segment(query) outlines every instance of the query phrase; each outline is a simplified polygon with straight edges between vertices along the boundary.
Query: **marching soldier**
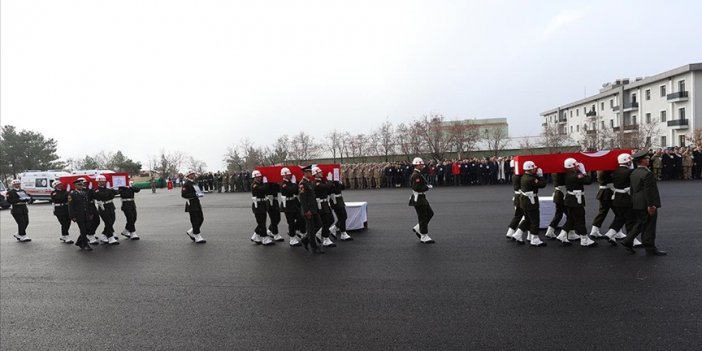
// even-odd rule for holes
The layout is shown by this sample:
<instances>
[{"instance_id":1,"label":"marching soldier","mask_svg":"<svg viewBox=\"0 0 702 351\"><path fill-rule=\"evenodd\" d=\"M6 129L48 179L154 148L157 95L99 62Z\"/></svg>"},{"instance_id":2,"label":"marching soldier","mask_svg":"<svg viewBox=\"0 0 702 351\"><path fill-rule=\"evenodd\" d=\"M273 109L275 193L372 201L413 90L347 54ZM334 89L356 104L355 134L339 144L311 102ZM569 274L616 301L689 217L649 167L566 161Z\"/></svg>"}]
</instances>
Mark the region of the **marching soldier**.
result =
<instances>
[{"instance_id":1,"label":"marching soldier","mask_svg":"<svg viewBox=\"0 0 702 351\"><path fill-rule=\"evenodd\" d=\"M324 250L316 243L316 233L322 226L321 218L318 211L316 194L315 193L315 187L313 179L311 166L307 166L303 168L304 176L298 185L299 193L299 198L302 212L305 218L306 224L306 234L301 241L306 250L308 250L308 245L311 245L314 253L323 254Z\"/></svg>"},{"instance_id":2,"label":"marching soldier","mask_svg":"<svg viewBox=\"0 0 702 351\"><path fill-rule=\"evenodd\" d=\"M586 233L585 220L585 208L584 185L588 185L592 183L591 177L586 172L584 165L578 162L573 158L569 158L564 161L564 166L566 169L565 183L566 187L565 204L567 208L568 222L572 222L572 228L576 234L580 236L580 245L586 247L592 247L598 244L591 240ZM570 242L561 240L564 243L570 244Z\"/></svg>"},{"instance_id":3,"label":"marching soldier","mask_svg":"<svg viewBox=\"0 0 702 351\"><path fill-rule=\"evenodd\" d=\"M94 190L89 187L89 184L84 190L88 197L88 210L90 213L90 220L88 223L88 233L87 237L90 244L95 245L100 244L96 236L96 232L101 222L100 217L98 210L96 206L95 194Z\"/></svg>"},{"instance_id":4,"label":"marching soldier","mask_svg":"<svg viewBox=\"0 0 702 351\"><path fill-rule=\"evenodd\" d=\"M321 235L322 245L325 247L335 247L336 245L329 237L331 232L329 228L333 224L334 220L329 203L329 196L331 192L331 183L327 182L327 179L323 177L323 171L318 167L312 167L312 173L315 178L315 193L320 217L322 222Z\"/></svg>"},{"instance_id":5,"label":"marching soldier","mask_svg":"<svg viewBox=\"0 0 702 351\"><path fill-rule=\"evenodd\" d=\"M524 213L525 219L524 227L528 230L527 240L529 240L531 246L538 247L547 245L539 239L540 220L540 211L538 195L538 189L546 187L546 182L543 178L542 170L537 168L534 162L530 161L526 161L523 166L525 174L521 177L520 184L520 192L522 196L520 198L520 203Z\"/></svg>"},{"instance_id":6,"label":"marching soldier","mask_svg":"<svg viewBox=\"0 0 702 351\"><path fill-rule=\"evenodd\" d=\"M12 188L7 193L7 201L12 205L11 214L17 223L18 231L14 236L19 242L30 242L31 240L26 233L26 228L28 227L29 221L27 203L31 201L31 197L25 190L21 189L21 181L15 178L11 183Z\"/></svg>"},{"instance_id":7,"label":"marching soldier","mask_svg":"<svg viewBox=\"0 0 702 351\"><path fill-rule=\"evenodd\" d=\"M342 192L345 188L344 184L338 181L333 181L331 184L331 191L330 198L333 210L336 215L337 221L330 229L332 234L336 239L336 234L338 231L340 240L345 241L353 240L346 231L346 223L347 215L345 203L342 194Z\"/></svg>"},{"instance_id":8,"label":"marching soldier","mask_svg":"<svg viewBox=\"0 0 702 351\"><path fill-rule=\"evenodd\" d=\"M553 175L554 190L553 199L555 207L554 217L552 219L547 229L545 236L548 239L557 239L556 231L560 222L561 222L562 218L565 213L565 209L564 200L566 191L565 182L565 173L557 173ZM562 236L567 238L567 234L570 228L563 227L562 230Z\"/></svg>"},{"instance_id":9,"label":"marching soldier","mask_svg":"<svg viewBox=\"0 0 702 351\"><path fill-rule=\"evenodd\" d=\"M413 227L412 229L420 240L421 243L429 244L433 244L434 240L429 237L428 232L428 224L433 217L434 213L429 203L426 198L425 192L433 187L427 184L427 182L421 172L424 167L424 163L422 159L416 156L413 160L414 170L411 175L410 180L412 191L412 195L409 201L409 206L414 206L418 219L418 224Z\"/></svg>"},{"instance_id":10,"label":"marching soldier","mask_svg":"<svg viewBox=\"0 0 702 351\"><path fill-rule=\"evenodd\" d=\"M264 185L266 185L268 203L268 207L267 209L270 220L270 225L269 225L267 234L274 237L273 238L274 241L284 241L283 237L279 233L278 226L281 220L281 213L279 201L280 185L277 183L269 182Z\"/></svg>"},{"instance_id":11,"label":"marching soldier","mask_svg":"<svg viewBox=\"0 0 702 351\"><path fill-rule=\"evenodd\" d=\"M628 153L623 153L618 156L619 167L612 173L613 186L612 207L615 217L610 226L608 232L604 235L609 241L611 245L616 245L616 239L620 239L621 229L626 226L627 233L632 231L635 224L636 220L632 207L632 203L630 193L630 176L632 171L631 167L632 158ZM634 242L635 246L642 244L635 237Z\"/></svg>"},{"instance_id":12,"label":"marching soldier","mask_svg":"<svg viewBox=\"0 0 702 351\"><path fill-rule=\"evenodd\" d=\"M94 207L90 199L89 193L84 189L85 179L83 178L79 178L73 182L75 188L68 194L68 210L71 220L78 225L80 234L75 243L75 245L86 251L92 251L88 237L89 233L93 214L89 207Z\"/></svg>"},{"instance_id":13,"label":"marching soldier","mask_svg":"<svg viewBox=\"0 0 702 351\"><path fill-rule=\"evenodd\" d=\"M130 181L129 187L119 187L118 190L121 200L121 210L125 213L126 221L125 229L120 233L124 236L132 240L139 240L140 238L136 232L135 225L137 218L137 211L135 201L135 193L140 192L140 189L133 186L133 182Z\"/></svg>"},{"instance_id":14,"label":"marching soldier","mask_svg":"<svg viewBox=\"0 0 702 351\"><path fill-rule=\"evenodd\" d=\"M115 207L113 201L116 191L106 187L106 177L103 175L99 175L95 178L98 183L98 188L94 190L94 196L98 209L98 213L104 224L102 235L100 237L101 242L111 245L118 245L119 243L114 235L114 230L113 226L116 219L115 212Z\"/></svg>"},{"instance_id":15,"label":"marching soldier","mask_svg":"<svg viewBox=\"0 0 702 351\"><path fill-rule=\"evenodd\" d=\"M658 249L655 244L657 217L657 209L661 207L661 203L655 177L648 168L649 164L649 158L646 150L641 150L633 155L634 160L637 164L637 168L632 172L630 177L631 185L631 194L633 209L636 215L636 223L632 231L628 232L626 238L622 241L622 245L631 253L635 253L633 246L633 239L641 232L643 245L646 249L647 255L664 256L668 254L666 252Z\"/></svg>"},{"instance_id":16,"label":"marching soldier","mask_svg":"<svg viewBox=\"0 0 702 351\"><path fill-rule=\"evenodd\" d=\"M612 175L612 171L598 171L597 174L599 189L596 197L599 202L599 209L597 214L593 221L590 236L593 239L606 238L599 230L612 206L613 184Z\"/></svg>"},{"instance_id":17,"label":"marching soldier","mask_svg":"<svg viewBox=\"0 0 702 351\"><path fill-rule=\"evenodd\" d=\"M513 177L513 189L514 193L513 198L513 204L515 208L514 214L510 222L506 236L507 240L514 240L521 241L523 236L523 231L518 228L521 220L524 216L524 212L521 206L521 179L522 175L516 173Z\"/></svg>"},{"instance_id":18,"label":"marching soldier","mask_svg":"<svg viewBox=\"0 0 702 351\"><path fill-rule=\"evenodd\" d=\"M54 189L51 194L51 201L54 207L53 213L57 218L61 226L61 235L59 240L67 244L72 244L73 242L69 236L69 230L71 223L68 207L68 199L69 193L64 189L63 184L59 181L54 181L52 185Z\"/></svg>"},{"instance_id":19,"label":"marching soldier","mask_svg":"<svg viewBox=\"0 0 702 351\"><path fill-rule=\"evenodd\" d=\"M269 246L275 244L271 237L267 233L266 224L266 220L268 212L269 203L268 198L268 184L264 184L262 181L262 174L257 169L252 172L253 181L251 185L252 199L252 209L257 225L252 236L251 241L257 244L261 244L265 246Z\"/></svg>"},{"instance_id":20,"label":"marching soldier","mask_svg":"<svg viewBox=\"0 0 702 351\"><path fill-rule=\"evenodd\" d=\"M199 244L206 243L206 240L201 236L200 231L201 226L204 221L204 216L200 200L205 195L195 181L196 172L192 170L187 173L187 174L181 190L181 197L186 199L185 212L189 213L190 220L192 227L186 231L186 235L194 242Z\"/></svg>"},{"instance_id":21,"label":"marching soldier","mask_svg":"<svg viewBox=\"0 0 702 351\"><path fill-rule=\"evenodd\" d=\"M306 227L302 214L298 197L299 191L298 185L292 182L292 173L287 167L281 168L281 175L283 178L280 188L282 198L281 205L281 209L284 213L288 224L289 245L295 247L301 246L298 233L306 233Z\"/></svg>"}]
</instances>

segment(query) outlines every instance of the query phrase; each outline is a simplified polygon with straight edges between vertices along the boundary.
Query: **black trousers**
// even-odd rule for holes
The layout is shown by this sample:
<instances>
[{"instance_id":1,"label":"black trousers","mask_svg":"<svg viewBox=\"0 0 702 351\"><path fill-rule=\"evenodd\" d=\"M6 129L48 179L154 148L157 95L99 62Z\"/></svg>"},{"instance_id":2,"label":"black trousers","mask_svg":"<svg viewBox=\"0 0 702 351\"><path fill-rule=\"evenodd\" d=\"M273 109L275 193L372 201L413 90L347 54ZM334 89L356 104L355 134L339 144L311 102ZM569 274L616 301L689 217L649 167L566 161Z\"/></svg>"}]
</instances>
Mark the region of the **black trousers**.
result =
<instances>
[{"instance_id":1,"label":"black trousers","mask_svg":"<svg viewBox=\"0 0 702 351\"><path fill-rule=\"evenodd\" d=\"M334 206L333 208L334 212L336 215L337 219L336 226L339 232L344 232L346 231L346 227L347 213L345 206Z\"/></svg>"},{"instance_id":2,"label":"black trousers","mask_svg":"<svg viewBox=\"0 0 702 351\"><path fill-rule=\"evenodd\" d=\"M76 224L78 225L80 234L78 238L75 243L76 246L83 247L89 245L87 237L90 231L90 219L86 216L80 216L76 218Z\"/></svg>"},{"instance_id":3,"label":"black trousers","mask_svg":"<svg viewBox=\"0 0 702 351\"><path fill-rule=\"evenodd\" d=\"M334 222L333 216L331 211L324 213L320 213L321 220L322 224L322 231L321 235L324 239L325 238L329 237L330 233L330 227Z\"/></svg>"},{"instance_id":4,"label":"black trousers","mask_svg":"<svg viewBox=\"0 0 702 351\"><path fill-rule=\"evenodd\" d=\"M93 205L88 204L88 209L89 207L89 213L91 217L88 223L88 230L89 234L87 235L95 235L96 231L100 224L100 217L97 208Z\"/></svg>"},{"instance_id":5,"label":"black trousers","mask_svg":"<svg viewBox=\"0 0 702 351\"><path fill-rule=\"evenodd\" d=\"M417 214L419 227L420 227L420 234L428 234L428 225L434 214L434 213L430 205L424 205L422 206L414 206Z\"/></svg>"},{"instance_id":6,"label":"black trousers","mask_svg":"<svg viewBox=\"0 0 702 351\"><path fill-rule=\"evenodd\" d=\"M570 215L569 210L570 208L567 207L563 205L563 211L566 217L566 221L561 229L567 231L573 230L573 220Z\"/></svg>"},{"instance_id":7,"label":"black trousers","mask_svg":"<svg viewBox=\"0 0 702 351\"><path fill-rule=\"evenodd\" d=\"M104 228L102 232L108 238L113 236L114 230L114 225L116 218L115 211L114 207L110 208L105 206L105 209L100 211L99 212L100 217L104 223Z\"/></svg>"},{"instance_id":8,"label":"black trousers","mask_svg":"<svg viewBox=\"0 0 702 351\"><path fill-rule=\"evenodd\" d=\"M540 223L540 211L538 207L534 209L524 210L525 221L524 227L526 227L529 232L533 235L538 235L540 228L539 229Z\"/></svg>"},{"instance_id":9,"label":"black trousers","mask_svg":"<svg viewBox=\"0 0 702 351\"><path fill-rule=\"evenodd\" d=\"M18 227L18 234L22 236L26 235L26 229L28 226L29 222L29 218L28 213L12 213L12 215L16 222Z\"/></svg>"},{"instance_id":10,"label":"black trousers","mask_svg":"<svg viewBox=\"0 0 702 351\"><path fill-rule=\"evenodd\" d=\"M562 218L565 213L565 208L564 204L554 203L555 207L555 211L554 216L551 221L549 225L551 227L555 229L557 229L560 222L561 222Z\"/></svg>"},{"instance_id":11,"label":"black trousers","mask_svg":"<svg viewBox=\"0 0 702 351\"><path fill-rule=\"evenodd\" d=\"M607 199L599 201L599 208L598 213L595 217L593 221L592 225L599 228L601 227L608 213L612 206L612 202L611 198L607 198Z\"/></svg>"},{"instance_id":12,"label":"black trousers","mask_svg":"<svg viewBox=\"0 0 702 351\"><path fill-rule=\"evenodd\" d=\"M306 233L306 224L303 217L301 213L295 212L285 212L285 215L288 226L288 235L291 237L295 235L298 230L302 233Z\"/></svg>"},{"instance_id":13,"label":"black trousers","mask_svg":"<svg viewBox=\"0 0 702 351\"><path fill-rule=\"evenodd\" d=\"M274 235L278 234L279 232L278 226L281 220L281 216L279 207L277 206L269 206L268 211L268 215L270 218L271 223L270 224L268 228Z\"/></svg>"},{"instance_id":14,"label":"black trousers","mask_svg":"<svg viewBox=\"0 0 702 351\"><path fill-rule=\"evenodd\" d=\"M313 249L318 247L315 236L320 227L322 227L322 221L320 215L317 213L313 213L309 219L305 217L306 229L306 234L304 240L308 240Z\"/></svg>"},{"instance_id":15,"label":"black trousers","mask_svg":"<svg viewBox=\"0 0 702 351\"><path fill-rule=\"evenodd\" d=\"M581 235L586 235L587 233L585 217L585 207L568 207L567 209L568 219L566 225L567 226L570 221L570 225L567 230L574 230L576 234Z\"/></svg>"},{"instance_id":16,"label":"black trousers","mask_svg":"<svg viewBox=\"0 0 702 351\"><path fill-rule=\"evenodd\" d=\"M190 220L193 230L193 234L200 234L200 230L201 226L204 221L204 215L202 211L196 211L190 210L189 212Z\"/></svg>"},{"instance_id":17,"label":"black trousers","mask_svg":"<svg viewBox=\"0 0 702 351\"><path fill-rule=\"evenodd\" d=\"M255 228L255 233L261 236L263 236L267 235L266 222L267 217L267 213L266 212L262 212L260 213L254 213L255 218L257 226Z\"/></svg>"},{"instance_id":18,"label":"black trousers","mask_svg":"<svg viewBox=\"0 0 702 351\"><path fill-rule=\"evenodd\" d=\"M632 231L628 232L626 237L623 242L624 244L631 245L635 237L641 234L642 238L641 241L643 245L647 250L656 248L655 243L657 219L657 212L653 215L648 214L647 210L633 210L636 218L636 223Z\"/></svg>"},{"instance_id":19,"label":"black trousers","mask_svg":"<svg viewBox=\"0 0 702 351\"><path fill-rule=\"evenodd\" d=\"M524 215L524 212L522 208L518 206L515 206L515 209L514 214L510 222L509 227L510 229L517 230L519 224L521 220Z\"/></svg>"},{"instance_id":20,"label":"black trousers","mask_svg":"<svg viewBox=\"0 0 702 351\"><path fill-rule=\"evenodd\" d=\"M124 213L126 218L126 222L125 229L131 233L136 231L135 227L135 223L137 220L137 212L135 204L132 202L125 202L121 208Z\"/></svg>"},{"instance_id":21,"label":"black trousers","mask_svg":"<svg viewBox=\"0 0 702 351\"><path fill-rule=\"evenodd\" d=\"M615 215L615 217L611 224L609 228L618 232L625 226L628 233L632 231L634 226L636 223L636 218L634 213L631 207L613 207L612 209Z\"/></svg>"},{"instance_id":22,"label":"black trousers","mask_svg":"<svg viewBox=\"0 0 702 351\"><path fill-rule=\"evenodd\" d=\"M63 236L67 236L69 235L69 231L71 224L71 219L68 213L58 213L60 214L55 214L61 226L61 235Z\"/></svg>"}]
</instances>

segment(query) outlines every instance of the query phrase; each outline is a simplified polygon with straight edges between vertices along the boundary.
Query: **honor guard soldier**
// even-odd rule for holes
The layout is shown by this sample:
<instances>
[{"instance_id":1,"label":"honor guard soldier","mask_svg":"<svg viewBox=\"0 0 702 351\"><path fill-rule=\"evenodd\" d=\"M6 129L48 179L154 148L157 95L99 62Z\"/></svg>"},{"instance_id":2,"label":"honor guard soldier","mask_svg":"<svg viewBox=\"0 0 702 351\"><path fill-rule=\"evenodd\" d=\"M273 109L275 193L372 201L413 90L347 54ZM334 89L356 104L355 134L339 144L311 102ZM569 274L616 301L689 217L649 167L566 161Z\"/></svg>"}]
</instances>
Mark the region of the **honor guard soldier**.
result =
<instances>
[{"instance_id":1,"label":"honor guard soldier","mask_svg":"<svg viewBox=\"0 0 702 351\"><path fill-rule=\"evenodd\" d=\"M632 231L635 224L636 220L632 207L632 203L630 193L630 181L632 158L628 153L623 153L618 156L619 167L612 173L613 186L612 207L615 217L610 226L608 232L604 235L612 245L616 245L616 239L620 239L622 227L626 227L627 233ZM634 247L641 244L638 239L634 239Z\"/></svg>"},{"instance_id":2,"label":"honor guard soldier","mask_svg":"<svg viewBox=\"0 0 702 351\"><path fill-rule=\"evenodd\" d=\"M632 231L628 232L621 244L631 253L635 253L633 246L633 241L636 236L642 234L642 242L648 255L663 256L667 255L667 253L658 249L655 244L657 217L657 209L661 207L661 201L655 177L651 172L649 168L649 156L645 149L633 154L633 158L637 166L632 172L630 178L631 196L632 200L633 210L636 216L636 223Z\"/></svg>"},{"instance_id":3,"label":"honor guard soldier","mask_svg":"<svg viewBox=\"0 0 702 351\"><path fill-rule=\"evenodd\" d=\"M80 234L75 244L83 250L89 251L93 250L89 241L88 236L90 229L93 214L89 207L94 207L91 202L89 194L84 187L85 183L85 178L79 178L73 182L75 188L68 194L68 210L71 220L78 225Z\"/></svg>"},{"instance_id":4,"label":"honor guard soldier","mask_svg":"<svg viewBox=\"0 0 702 351\"><path fill-rule=\"evenodd\" d=\"M267 235L266 222L269 204L268 197L268 188L267 184L262 183L262 175L260 171L254 170L252 173L253 181L251 185L252 199L252 209L257 225L251 239L254 243L269 246L275 244L271 237Z\"/></svg>"},{"instance_id":5,"label":"honor guard soldier","mask_svg":"<svg viewBox=\"0 0 702 351\"><path fill-rule=\"evenodd\" d=\"M567 209L568 222L570 222L574 231L580 238L580 245L586 247L592 247L598 244L590 239L586 233L585 218L585 202L584 185L588 185L592 183L591 177L586 172L584 165L578 162L573 158L569 158L564 161L564 167L566 170L565 182L566 186L565 205Z\"/></svg>"},{"instance_id":6,"label":"honor guard soldier","mask_svg":"<svg viewBox=\"0 0 702 351\"><path fill-rule=\"evenodd\" d=\"M125 213L126 221L125 229L120 233L124 236L132 240L139 240L140 238L136 232L135 225L137 218L137 211L135 201L135 194L141 190L133 186L133 182L130 181L129 187L119 187L118 190L121 200L121 210Z\"/></svg>"},{"instance_id":7,"label":"honor guard soldier","mask_svg":"<svg viewBox=\"0 0 702 351\"><path fill-rule=\"evenodd\" d=\"M61 235L58 239L64 243L69 244L73 243L69 236L69 231L71 223L68 207L68 197L69 193L64 189L63 184L59 181L54 181L52 185L54 189L49 197L54 207L53 213L57 218L61 226Z\"/></svg>"},{"instance_id":8,"label":"honor guard soldier","mask_svg":"<svg viewBox=\"0 0 702 351\"><path fill-rule=\"evenodd\" d=\"M113 226L116 220L115 207L113 201L117 192L115 190L106 187L106 177L103 175L99 175L95 178L98 184L98 188L94 190L94 196L98 209L98 213L104 224L104 228L99 240L110 245L118 245L119 243L114 235L114 230Z\"/></svg>"},{"instance_id":9,"label":"honor guard soldier","mask_svg":"<svg viewBox=\"0 0 702 351\"><path fill-rule=\"evenodd\" d=\"M554 190L553 199L555 210L554 215L547 229L545 236L548 239L557 239L556 231L565 213L565 207L564 200L566 191L565 180L565 173L557 173L553 175ZM567 238L567 235L569 228L562 228L563 236Z\"/></svg>"},{"instance_id":10,"label":"honor guard soldier","mask_svg":"<svg viewBox=\"0 0 702 351\"><path fill-rule=\"evenodd\" d=\"M270 224L268 228L267 235L272 236L274 241L284 241L283 237L279 233L278 227L281 220L281 213L279 199L280 188L280 184L272 182L267 182L269 183L265 183L267 192L268 206L267 210L268 212L268 216L270 219Z\"/></svg>"},{"instance_id":11,"label":"honor guard soldier","mask_svg":"<svg viewBox=\"0 0 702 351\"><path fill-rule=\"evenodd\" d=\"M28 226L29 220L27 204L31 201L31 197L25 190L21 189L21 181L15 178L11 183L12 188L7 193L7 201L12 205L11 214L17 223L18 231L14 236L19 242L30 242L31 240L26 233L26 229Z\"/></svg>"},{"instance_id":12,"label":"honor guard soldier","mask_svg":"<svg viewBox=\"0 0 702 351\"><path fill-rule=\"evenodd\" d=\"M542 169L536 167L535 163L531 161L526 161L523 166L524 174L520 180L520 203L524 213L525 222L522 226L528 230L527 238L531 246L538 247L547 245L539 239L540 223L540 211L538 195L538 190L545 187L547 184L543 177ZM516 240L520 242L520 238Z\"/></svg>"},{"instance_id":13,"label":"honor guard soldier","mask_svg":"<svg viewBox=\"0 0 702 351\"><path fill-rule=\"evenodd\" d=\"M592 223L591 233L589 234L592 239L606 238L599 230L612 206L612 198L614 186L613 187L612 172L610 171L597 171L597 177L599 188L596 198L599 202L599 210Z\"/></svg>"},{"instance_id":14,"label":"honor guard soldier","mask_svg":"<svg viewBox=\"0 0 702 351\"><path fill-rule=\"evenodd\" d=\"M311 245L314 253L323 254L324 250L316 243L316 232L322 227L322 223L317 204L314 181L311 166L308 166L303 168L304 175L298 186L299 192L299 198L302 212L305 218L306 224L306 235L304 235L301 241L306 250L308 250L308 245Z\"/></svg>"},{"instance_id":15,"label":"honor guard soldier","mask_svg":"<svg viewBox=\"0 0 702 351\"><path fill-rule=\"evenodd\" d=\"M321 233L321 237L317 237L322 240L322 245L325 247L335 247L336 245L329 237L331 232L329 228L334 222L331 208L329 205L329 196L331 192L331 183L327 181L327 179L323 177L323 171L318 167L312 167L312 173L315 178L315 192L317 205L322 222Z\"/></svg>"},{"instance_id":16,"label":"honor guard soldier","mask_svg":"<svg viewBox=\"0 0 702 351\"><path fill-rule=\"evenodd\" d=\"M330 197L331 205L337 219L336 223L330 227L331 233L336 239L336 234L339 233L339 239L343 241L349 241L354 239L346 232L346 225L347 215L345 203L342 195L342 191L345 190L344 184L339 181L331 181L331 192Z\"/></svg>"},{"instance_id":17,"label":"honor guard soldier","mask_svg":"<svg viewBox=\"0 0 702 351\"><path fill-rule=\"evenodd\" d=\"M281 168L281 175L283 178L280 187L282 199L281 200L281 210L284 212L288 226L289 244L290 246L297 247L301 246L299 234L297 233L306 233L306 226L302 214L298 197L297 198L299 192L298 185L292 182L292 173L287 167Z\"/></svg>"},{"instance_id":18,"label":"honor guard soldier","mask_svg":"<svg viewBox=\"0 0 702 351\"><path fill-rule=\"evenodd\" d=\"M517 240L517 238L521 239L523 234L521 230L518 229L518 226L524 215L521 205L521 199L520 201L521 193L521 179L522 175L518 174L514 174L512 179L513 183L513 189L514 193L513 198L513 204L515 208L514 214L510 222L506 236L507 240Z\"/></svg>"},{"instance_id":19,"label":"honor guard soldier","mask_svg":"<svg viewBox=\"0 0 702 351\"><path fill-rule=\"evenodd\" d=\"M414 170L411 174L410 178L410 182L412 190L412 195L409 201L409 206L414 206L418 219L418 224L413 227L412 229L419 239L421 243L429 244L433 244L434 240L429 237L428 232L428 224L433 217L434 213L429 203L426 198L425 192L433 187L428 184L421 172L424 167L424 163L422 159L416 156L413 160Z\"/></svg>"},{"instance_id":20,"label":"honor guard soldier","mask_svg":"<svg viewBox=\"0 0 702 351\"><path fill-rule=\"evenodd\" d=\"M181 190L181 197L186 199L185 212L189 213L190 220L192 227L186 231L186 235L194 242L199 244L202 243L206 243L206 240L201 236L200 231L201 226L204 221L204 216L200 200L201 197L204 197L204 193L195 182L196 171L191 170L187 174Z\"/></svg>"}]
</instances>

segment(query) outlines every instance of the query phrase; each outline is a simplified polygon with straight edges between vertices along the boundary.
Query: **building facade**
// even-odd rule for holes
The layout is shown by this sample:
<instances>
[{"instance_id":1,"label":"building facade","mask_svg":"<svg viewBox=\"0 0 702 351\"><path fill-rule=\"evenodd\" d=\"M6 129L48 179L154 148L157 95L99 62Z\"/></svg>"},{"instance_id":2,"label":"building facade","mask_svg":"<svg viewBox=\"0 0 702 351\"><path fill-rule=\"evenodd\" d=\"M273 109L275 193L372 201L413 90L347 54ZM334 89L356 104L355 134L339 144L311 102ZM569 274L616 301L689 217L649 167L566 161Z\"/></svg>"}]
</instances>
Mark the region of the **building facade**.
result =
<instances>
[{"instance_id":1,"label":"building facade","mask_svg":"<svg viewBox=\"0 0 702 351\"><path fill-rule=\"evenodd\" d=\"M695 129L702 128L702 63L690 64L646 78L622 79L604 85L598 94L541 113L544 130L562 135L587 148L599 149L613 147L661 147L684 146L690 144Z\"/></svg>"}]
</instances>

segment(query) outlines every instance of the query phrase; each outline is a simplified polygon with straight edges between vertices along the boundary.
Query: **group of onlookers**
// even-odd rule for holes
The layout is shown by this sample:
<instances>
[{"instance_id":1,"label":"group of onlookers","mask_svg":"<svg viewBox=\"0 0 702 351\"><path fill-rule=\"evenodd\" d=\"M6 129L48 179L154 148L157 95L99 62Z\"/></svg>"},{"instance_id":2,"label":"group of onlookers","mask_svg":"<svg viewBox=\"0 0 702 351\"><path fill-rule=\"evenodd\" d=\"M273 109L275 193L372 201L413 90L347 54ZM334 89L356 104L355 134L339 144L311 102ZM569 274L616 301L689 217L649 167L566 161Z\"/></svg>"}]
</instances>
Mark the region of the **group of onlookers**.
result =
<instances>
[{"instance_id":1,"label":"group of onlookers","mask_svg":"<svg viewBox=\"0 0 702 351\"><path fill-rule=\"evenodd\" d=\"M655 175L658 180L674 180L678 179L683 180L702 179L702 143L696 147L672 147L663 149L649 150L649 154L651 159L650 166Z\"/></svg>"}]
</instances>

